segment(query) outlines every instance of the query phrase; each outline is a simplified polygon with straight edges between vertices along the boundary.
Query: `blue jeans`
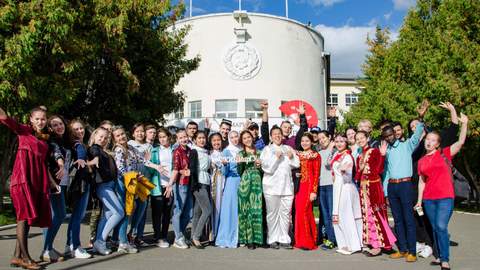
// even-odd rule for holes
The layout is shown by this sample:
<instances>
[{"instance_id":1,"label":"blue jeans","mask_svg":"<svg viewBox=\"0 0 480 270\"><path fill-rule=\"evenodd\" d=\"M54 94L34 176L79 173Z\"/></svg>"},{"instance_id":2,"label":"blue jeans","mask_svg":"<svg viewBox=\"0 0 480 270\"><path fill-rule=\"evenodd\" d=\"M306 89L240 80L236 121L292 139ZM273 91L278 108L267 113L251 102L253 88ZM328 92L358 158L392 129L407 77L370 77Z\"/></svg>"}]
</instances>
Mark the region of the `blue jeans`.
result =
<instances>
[{"instance_id":1,"label":"blue jeans","mask_svg":"<svg viewBox=\"0 0 480 270\"><path fill-rule=\"evenodd\" d=\"M325 227L325 232L328 240L334 243L336 243L332 220L333 202L333 185L328 185L324 186L319 186L319 194L318 198L319 202L319 206L321 213L323 224ZM320 221L319 224L318 233L321 233Z\"/></svg>"},{"instance_id":2,"label":"blue jeans","mask_svg":"<svg viewBox=\"0 0 480 270\"><path fill-rule=\"evenodd\" d=\"M416 255L416 228L414 216L413 201L413 196L414 188L412 182L403 182L399 183L388 183L388 198L394 220L397 239L397 245L400 252L408 252L409 254Z\"/></svg>"},{"instance_id":3,"label":"blue jeans","mask_svg":"<svg viewBox=\"0 0 480 270\"><path fill-rule=\"evenodd\" d=\"M173 213L172 222L175 234L175 239L176 241L184 238L185 230L192 217L193 213L193 199L188 185L182 185L176 184L173 186L174 198L174 209Z\"/></svg>"},{"instance_id":4,"label":"blue jeans","mask_svg":"<svg viewBox=\"0 0 480 270\"><path fill-rule=\"evenodd\" d=\"M128 243L127 232L128 227L129 219L130 216L124 215L122 219L114 229L112 236L112 240L114 241L118 241L121 243L119 244L124 244ZM123 178L122 180L118 180L116 183L116 194L117 192L118 199L122 207L123 212L126 212L125 211L126 189L124 185Z\"/></svg>"},{"instance_id":5,"label":"blue jeans","mask_svg":"<svg viewBox=\"0 0 480 270\"><path fill-rule=\"evenodd\" d=\"M67 230L67 245L73 245L73 250L77 249L81 245L80 240L80 234L81 222L84 218L89 199L90 195L90 186L88 186L87 190L83 193L79 201L75 203L75 207L72 212L72 213Z\"/></svg>"},{"instance_id":6,"label":"blue jeans","mask_svg":"<svg viewBox=\"0 0 480 270\"><path fill-rule=\"evenodd\" d=\"M135 209L132 216L131 223L131 227L129 233L137 238L141 239L143 236L145 224L146 215L146 211L148 204L148 197L146 201L141 201L138 197L135 201Z\"/></svg>"},{"instance_id":7,"label":"blue jeans","mask_svg":"<svg viewBox=\"0 0 480 270\"><path fill-rule=\"evenodd\" d=\"M433 229L434 237L434 243L436 247L439 252L440 262L449 262L449 248L450 242L448 230L448 224L453 212L454 200L450 198L445 199L431 200L424 200L423 202L426 213L429 219Z\"/></svg>"},{"instance_id":8,"label":"blue jeans","mask_svg":"<svg viewBox=\"0 0 480 270\"><path fill-rule=\"evenodd\" d=\"M114 190L115 186L115 182L113 181L104 183L97 185L97 196L103 205L101 218L98 224L96 240L99 240L105 242L109 234L122 219L123 219L125 211L116 194Z\"/></svg>"},{"instance_id":9,"label":"blue jeans","mask_svg":"<svg viewBox=\"0 0 480 270\"><path fill-rule=\"evenodd\" d=\"M67 187L65 186L61 186L61 194L50 194L50 202L52 214L52 223L50 227L43 229L44 241L44 250L53 250L53 243L56 236L65 218L66 214L65 199L64 195L66 191Z\"/></svg>"}]
</instances>

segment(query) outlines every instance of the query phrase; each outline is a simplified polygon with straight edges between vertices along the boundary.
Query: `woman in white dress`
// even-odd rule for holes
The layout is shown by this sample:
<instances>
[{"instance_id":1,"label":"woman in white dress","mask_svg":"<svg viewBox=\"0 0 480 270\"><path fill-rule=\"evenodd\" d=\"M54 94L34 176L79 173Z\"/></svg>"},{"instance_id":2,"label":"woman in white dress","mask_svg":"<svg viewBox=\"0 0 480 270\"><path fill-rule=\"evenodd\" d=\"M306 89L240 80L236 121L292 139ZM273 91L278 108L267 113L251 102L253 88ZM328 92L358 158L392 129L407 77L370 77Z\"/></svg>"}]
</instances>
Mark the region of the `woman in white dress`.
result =
<instances>
[{"instance_id":1,"label":"woman in white dress","mask_svg":"<svg viewBox=\"0 0 480 270\"><path fill-rule=\"evenodd\" d=\"M264 173L263 184L263 190L265 199L267 216L266 217L268 228L268 235L267 242L272 248L277 249L281 247L287 249L291 249L291 239L289 235L289 229L291 225L291 212L294 196L294 185L292 179L292 169L300 167L300 162L298 157L295 153L294 149L287 145L282 145L282 133L280 127L274 126L270 132L272 143L264 148L260 157Z\"/></svg>"},{"instance_id":2,"label":"woman in white dress","mask_svg":"<svg viewBox=\"0 0 480 270\"><path fill-rule=\"evenodd\" d=\"M336 252L347 255L360 251L362 247L362 216L358 191L353 181L353 174L354 160L350 151L347 146L347 137L343 134L335 136L335 145L338 151L333 158L331 165L334 179L333 190L333 214L332 218L334 230L338 248Z\"/></svg>"}]
</instances>

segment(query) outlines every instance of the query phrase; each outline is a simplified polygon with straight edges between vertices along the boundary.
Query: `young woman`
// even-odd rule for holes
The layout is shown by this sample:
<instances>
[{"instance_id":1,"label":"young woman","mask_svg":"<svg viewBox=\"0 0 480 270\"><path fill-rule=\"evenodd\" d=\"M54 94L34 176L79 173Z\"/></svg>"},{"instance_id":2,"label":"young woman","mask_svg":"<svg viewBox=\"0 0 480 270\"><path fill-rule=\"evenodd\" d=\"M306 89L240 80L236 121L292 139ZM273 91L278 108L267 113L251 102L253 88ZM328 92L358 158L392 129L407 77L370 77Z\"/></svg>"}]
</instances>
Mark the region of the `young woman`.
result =
<instances>
[{"instance_id":1,"label":"young woman","mask_svg":"<svg viewBox=\"0 0 480 270\"><path fill-rule=\"evenodd\" d=\"M46 108L42 107L37 107L30 112L29 125L18 124L14 119L7 116L4 110L0 108L0 122L6 126L18 136L18 149L11 177L10 186L10 195L16 212L17 226L16 230L17 240L14 256L10 262L13 267L22 267L28 269L40 269L40 267L31 257L28 250L28 234L31 226L38 227L49 227L52 222L49 194L51 189L55 190L55 194L60 188L55 182L50 174L46 165L46 161L48 152L48 136L45 131L47 119L46 114Z\"/></svg>"},{"instance_id":2,"label":"young woman","mask_svg":"<svg viewBox=\"0 0 480 270\"><path fill-rule=\"evenodd\" d=\"M291 213L294 196L294 187L292 179L292 169L300 167L299 160L292 147L282 144L282 130L277 126L273 126L270 132L272 143L264 148L260 157L264 173L263 184L263 189L266 205L267 214L268 236L267 242L272 248L277 249L281 247L287 249L291 249L291 239L289 235L289 230L291 223Z\"/></svg>"},{"instance_id":3,"label":"young woman","mask_svg":"<svg viewBox=\"0 0 480 270\"><path fill-rule=\"evenodd\" d=\"M128 234L130 242L134 243L138 247L144 247L147 245L143 240L143 236L146 216L145 212L148 205L148 200L143 201L138 198L135 201L135 209L132 215L131 224L130 230ZM144 124L138 123L133 126L132 131L132 135L134 139L128 141L128 145L136 149L139 156L144 157L147 152L150 152L153 145L146 141L146 132ZM142 163L138 165L138 171L144 175L148 175L148 170ZM151 140L151 133L149 137Z\"/></svg>"},{"instance_id":4,"label":"young woman","mask_svg":"<svg viewBox=\"0 0 480 270\"><path fill-rule=\"evenodd\" d=\"M152 211L152 223L154 231L154 238L157 245L162 248L168 248L169 244L167 240L168 229L170 224L172 204L173 204L173 198L167 198L164 194L165 189L168 184L172 170L172 164L173 148L170 143L171 138L171 134L167 129L161 128L158 131L158 138L160 145L152 149L151 156L151 162L160 166L160 171L149 168L149 173L151 180L155 187L151 192L150 200Z\"/></svg>"},{"instance_id":5,"label":"young woman","mask_svg":"<svg viewBox=\"0 0 480 270\"><path fill-rule=\"evenodd\" d=\"M360 155L361 151L361 147L358 146L356 142L356 134L357 132L355 128L353 127L349 127L348 129L347 127L346 134L347 138L348 146L355 160L357 159L358 155Z\"/></svg>"},{"instance_id":6,"label":"young woman","mask_svg":"<svg viewBox=\"0 0 480 270\"><path fill-rule=\"evenodd\" d=\"M240 177L237 170L237 164L235 158L241 149L239 143L239 133L236 131L231 131L228 135L228 146L224 149L222 154L224 161L224 165L223 172L225 177L225 181L222 198L219 220L219 225L215 244L219 247L228 248L236 248L238 244L238 226L239 222L238 209L238 192L240 180ZM218 140L218 136L215 136L212 140L212 145L222 144L222 139Z\"/></svg>"},{"instance_id":7,"label":"young woman","mask_svg":"<svg viewBox=\"0 0 480 270\"><path fill-rule=\"evenodd\" d=\"M89 225L90 229L90 247L93 247L93 243L96 239L98 223L100 219L102 211L102 205L96 195L96 192L91 192L92 196L92 204L91 208ZM108 140L106 149L108 153L113 147L113 143L111 137L111 132L114 126L112 122L108 120L104 120L98 125L108 131Z\"/></svg>"},{"instance_id":8,"label":"young woman","mask_svg":"<svg viewBox=\"0 0 480 270\"><path fill-rule=\"evenodd\" d=\"M250 131L246 130L240 134L240 143L244 149L238 153L238 172L241 176L240 186L238 190L239 226L239 240L240 244L245 244L250 249L255 249L257 245L263 245L263 224L262 209L263 205L262 196L262 186L260 154L256 149L254 143L254 138Z\"/></svg>"},{"instance_id":9,"label":"young woman","mask_svg":"<svg viewBox=\"0 0 480 270\"><path fill-rule=\"evenodd\" d=\"M66 215L65 199L65 195L69 181L68 169L71 161L71 152L68 147L67 144L69 140L66 130L66 124L62 116L54 115L48 119L47 124L50 135L49 143L50 147L55 149L55 151L51 151L48 162L51 175L55 175L56 183L60 185L61 189L61 192L57 194L51 194L50 198L52 214L52 225L47 229L43 229L44 237L44 249L40 257L42 261L51 262L62 261L65 257L52 247L57 233Z\"/></svg>"},{"instance_id":10,"label":"young woman","mask_svg":"<svg viewBox=\"0 0 480 270\"><path fill-rule=\"evenodd\" d=\"M313 141L313 136L309 133L304 133L301 139L301 146L303 150L297 153L300 160L300 168L301 174L299 190L295 196L295 247L300 249L311 250L317 248L317 235L315 219L313 213L313 207L312 202L316 200L321 166L321 158L320 154L312 149Z\"/></svg>"},{"instance_id":11,"label":"young woman","mask_svg":"<svg viewBox=\"0 0 480 270\"><path fill-rule=\"evenodd\" d=\"M107 238L110 233L123 218L125 214L124 208L120 202L115 191L115 182L117 179L117 170L114 158L104 150L108 144L109 134L108 130L101 128L97 128L92 134L89 141L90 148L88 150L89 158L95 166L92 167L94 171L96 186L96 194L98 198L102 203L102 215L98 224L96 240L93 244L93 250L102 255L107 255L111 253L111 250L107 248L106 243Z\"/></svg>"},{"instance_id":12,"label":"young woman","mask_svg":"<svg viewBox=\"0 0 480 270\"><path fill-rule=\"evenodd\" d=\"M357 144L361 149L361 153L357 159L356 166L356 179L360 185L360 197L363 226L363 245L372 249L365 250L365 255L369 257L378 256L382 254L382 249L391 251L393 244L397 241L388 223L387 206L384 195L381 177L384 167L384 160L378 148L371 148L368 143L369 134L364 131L358 131L355 136ZM387 147L385 143L383 147Z\"/></svg>"},{"instance_id":13,"label":"young woman","mask_svg":"<svg viewBox=\"0 0 480 270\"><path fill-rule=\"evenodd\" d=\"M328 131L322 131L318 134L319 139L321 162L319 186L318 199L319 208L325 230L325 235L322 246L322 249L334 249L336 241L332 221L333 199L333 177L331 167L331 163L334 153L334 144L331 140ZM320 240L322 230L320 221L319 223L318 228L318 237Z\"/></svg>"},{"instance_id":14,"label":"young woman","mask_svg":"<svg viewBox=\"0 0 480 270\"><path fill-rule=\"evenodd\" d=\"M209 145L213 148L210 152L212 175L211 188L211 192L213 205L212 218L211 216L212 224L212 238L215 239L217 235L219 226L221 205L222 201L223 193L225 185L224 166L226 162L223 156L222 151L222 138L220 133L214 133L209 136Z\"/></svg>"},{"instance_id":15,"label":"young woman","mask_svg":"<svg viewBox=\"0 0 480 270\"><path fill-rule=\"evenodd\" d=\"M338 151L333 158L331 165L333 173L333 213L332 217L336 240L338 247L337 252L342 254L347 255L360 251L362 247L362 215L360 207L360 201L358 192L353 180L353 174L354 160L347 146L348 145L346 136L343 134L338 134L335 138L335 144Z\"/></svg>"},{"instance_id":16,"label":"young woman","mask_svg":"<svg viewBox=\"0 0 480 270\"><path fill-rule=\"evenodd\" d=\"M462 113L459 119L461 123L461 129L458 141L446 148L440 149L440 145L441 141L439 133L435 132L428 133L425 140L426 155L419 160L418 167L418 172L420 177L419 186L418 200L415 208L418 209L422 207L422 201L426 213L432 225L435 239L434 243L439 252L440 258L432 263L434 265L440 265L442 269L450 269L449 258L449 242L448 224L453 211L454 201L455 196L454 192L452 166L452 157L456 155L460 150L465 142L468 126L468 117Z\"/></svg>"},{"instance_id":17,"label":"young woman","mask_svg":"<svg viewBox=\"0 0 480 270\"><path fill-rule=\"evenodd\" d=\"M212 212L212 206L210 192L210 183L211 181L209 171L211 165L208 151L205 147L207 141L205 132L201 131L198 131L194 134L193 139L195 144L192 149L190 157L191 183L192 192L195 199L194 213L192 221L192 245L196 248L203 249L204 247L200 241L200 238L205 227Z\"/></svg>"},{"instance_id":18,"label":"young woman","mask_svg":"<svg viewBox=\"0 0 480 270\"><path fill-rule=\"evenodd\" d=\"M72 213L67 230L66 254L71 254L74 258L86 259L92 256L81 247L80 238L81 221L83 220L90 197L91 192L93 189L91 186L91 175L87 166L88 164L87 151L86 147L83 143L85 134L85 126L81 120L72 120L69 126L74 152L73 153L73 159L77 170L68 191L69 203L72 209Z\"/></svg>"}]
</instances>

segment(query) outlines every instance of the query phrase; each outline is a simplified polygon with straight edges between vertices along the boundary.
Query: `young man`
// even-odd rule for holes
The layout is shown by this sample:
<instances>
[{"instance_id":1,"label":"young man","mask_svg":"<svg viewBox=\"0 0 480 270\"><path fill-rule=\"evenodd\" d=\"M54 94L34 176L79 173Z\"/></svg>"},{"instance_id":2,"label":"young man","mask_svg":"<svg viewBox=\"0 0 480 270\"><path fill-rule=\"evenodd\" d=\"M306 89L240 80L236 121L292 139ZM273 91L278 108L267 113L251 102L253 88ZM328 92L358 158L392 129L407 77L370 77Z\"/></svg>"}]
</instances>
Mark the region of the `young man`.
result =
<instances>
[{"instance_id":1,"label":"young man","mask_svg":"<svg viewBox=\"0 0 480 270\"><path fill-rule=\"evenodd\" d=\"M192 121L191 121L187 123L186 128L185 130L188 138L188 145L190 148L194 145L193 141L193 137L194 135L198 130L198 125L196 122Z\"/></svg>"},{"instance_id":2,"label":"young man","mask_svg":"<svg viewBox=\"0 0 480 270\"><path fill-rule=\"evenodd\" d=\"M403 141L405 140L404 135L404 131L401 123L399 122L395 122L391 124L393 125L392 126L394 131L395 137L398 140Z\"/></svg>"},{"instance_id":3,"label":"young man","mask_svg":"<svg viewBox=\"0 0 480 270\"><path fill-rule=\"evenodd\" d=\"M267 101L263 101L262 103L261 101L262 113L262 120L260 132L261 134L261 138L259 135L259 128L258 124L254 122L250 122L250 120L247 120L246 125L245 124L246 129L250 131L254 137L254 143L257 150L263 150L264 147L269 144L270 140L269 135L268 112L268 103Z\"/></svg>"},{"instance_id":4,"label":"young man","mask_svg":"<svg viewBox=\"0 0 480 270\"><path fill-rule=\"evenodd\" d=\"M221 134L222 138L222 149L225 149L228 145L229 144L228 139L228 134L230 133L232 125L232 121L227 119L222 119L219 132Z\"/></svg>"},{"instance_id":5,"label":"young man","mask_svg":"<svg viewBox=\"0 0 480 270\"><path fill-rule=\"evenodd\" d=\"M172 222L175 234L175 241L173 246L177 248L184 249L190 247L186 244L185 233L186 228L192 217L193 201L192 195L189 184L190 173L189 166L189 158L191 150L188 146L188 137L186 131L183 129L179 129L176 134L178 147L173 151L173 169L171 177L166 189L165 196L169 199L173 193L174 199L174 208Z\"/></svg>"},{"instance_id":6,"label":"young man","mask_svg":"<svg viewBox=\"0 0 480 270\"><path fill-rule=\"evenodd\" d=\"M400 250L390 255L392 259L406 258L406 262L414 262L417 260L416 255L416 229L413 210L412 209L414 188L412 182L413 169L412 166L412 154L419 145L423 131L424 125L421 121L426 113L429 105L427 101L423 101L418 111L420 121L412 137L404 141L397 140L392 126L383 127L382 136L385 141L381 144L380 151L385 158L385 182L387 194L395 224L395 229L397 237L397 245Z\"/></svg>"}]
</instances>

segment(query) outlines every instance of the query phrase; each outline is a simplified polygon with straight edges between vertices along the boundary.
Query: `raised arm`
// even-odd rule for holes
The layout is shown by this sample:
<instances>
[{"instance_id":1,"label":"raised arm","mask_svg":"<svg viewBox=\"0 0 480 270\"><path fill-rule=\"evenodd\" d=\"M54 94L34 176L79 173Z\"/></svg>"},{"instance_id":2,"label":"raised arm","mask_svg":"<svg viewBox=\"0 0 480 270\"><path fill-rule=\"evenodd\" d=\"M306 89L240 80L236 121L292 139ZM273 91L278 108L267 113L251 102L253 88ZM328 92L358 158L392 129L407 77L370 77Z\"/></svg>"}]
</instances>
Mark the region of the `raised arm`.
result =
<instances>
[{"instance_id":1,"label":"raised arm","mask_svg":"<svg viewBox=\"0 0 480 270\"><path fill-rule=\"evenodd\" d=\"M267 101L263 101L261 104L262 110L262 121L260 130L261 134L261 137L265 145L268 145L270 141L269 133L268 114L268 103Z\"/></svg>"},{"instance_id":2,"label":"raised arm","mask_svg":"<svg viewBox=\"0 0 480 270\"><path fill-rule=\"evenodd\" d=\"M331 137L333 137L335 133L336 127L336 108L334 107L330 107L328 110L327 126L327 130Z\"/></svg>"},{"instance_id":3,"label":"raised arm","mask_svg":"<svg viewBox=\"0 0 480 270\"><path fill-rule=\"evenodd\" d=\"M301 145L301 138L303 135L308 129L308 125L305 113L305 109L303 103L298 110L297 110L299 114L300 118L300 128L296 135L295 140L295 146L296 150L302 150Z\"/></svg>"},{"instance_id":4,"label":"raised arm","mask_svg":"<svg viewBox=\"0 0 480 270\"><path fill-rule=\"evenodd\" d=\"M459 120L461 123L461 129L458 141L451 145L450 150L452 156L456 155L460 150L464 144L466 139L468 127L468 122L469 120L467 116L462 113L461 113Z\"/></svg>"}]
</instances>

